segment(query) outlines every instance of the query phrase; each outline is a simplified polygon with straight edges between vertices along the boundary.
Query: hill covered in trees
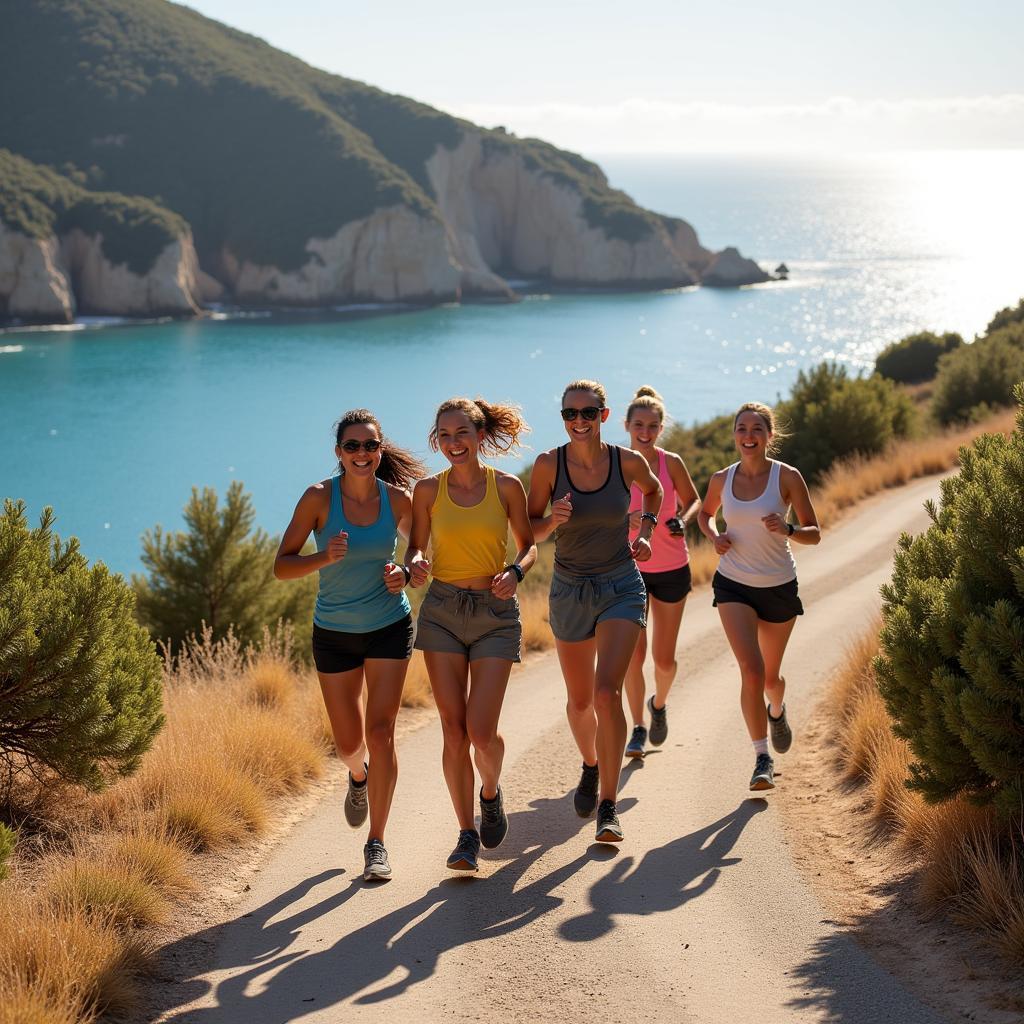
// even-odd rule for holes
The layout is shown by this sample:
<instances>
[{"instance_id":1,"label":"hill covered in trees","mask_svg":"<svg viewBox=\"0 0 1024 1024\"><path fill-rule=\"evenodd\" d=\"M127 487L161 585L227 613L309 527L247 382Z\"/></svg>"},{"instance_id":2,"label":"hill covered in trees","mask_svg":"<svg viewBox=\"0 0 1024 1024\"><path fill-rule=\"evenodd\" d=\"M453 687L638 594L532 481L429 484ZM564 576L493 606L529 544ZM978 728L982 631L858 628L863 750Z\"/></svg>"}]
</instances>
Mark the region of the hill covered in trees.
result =
<instances>
[{"instance_id":1,"label":"hill covered in trees","mask_svg":"<svg viewBox=\"0 0 1024 1024\"><path fill-rule=\"evenodd\" d=\"M649 212L612 187L596 164L542 142L477 127L419 103L316 69L258 39L164 0L12 0L5 19L4 59L0 63L0 142L22 157L56 170L89 191L147 197L188 224L205 275L197 278L197 298L212 297L222 288L239 301L315 304L354 298L447 300L463 294L508 294L503 273L541 277L554 283L649 287L695 283L739 284L767 279L756 266L729 253L722 262L702 247L688 223Z\"/></svg>"}]
</instances>

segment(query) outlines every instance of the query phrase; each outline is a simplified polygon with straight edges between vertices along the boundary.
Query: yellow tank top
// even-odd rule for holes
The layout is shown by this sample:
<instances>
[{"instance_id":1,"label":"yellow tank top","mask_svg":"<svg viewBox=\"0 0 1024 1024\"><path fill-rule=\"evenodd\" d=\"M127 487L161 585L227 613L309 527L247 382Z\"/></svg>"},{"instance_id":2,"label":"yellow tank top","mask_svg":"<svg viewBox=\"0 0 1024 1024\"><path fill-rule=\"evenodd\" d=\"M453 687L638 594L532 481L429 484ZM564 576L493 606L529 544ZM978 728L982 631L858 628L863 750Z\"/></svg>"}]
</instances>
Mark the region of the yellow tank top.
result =
<instances>
[{"instance_id":1,"label":"yellow tank top","mask_svg":"<svg viewBox=\"0 0 1024 1024\"><path fill-rule=\"evenodd\" d=\"M448 492L449 469L440 474L437 494L431 513L432 576L442 583L495 575L504 567L507 549L508 517L500 499L494 468L487 466L486 471L486 488L483 500L471 507L458 506L451 499Z\"/></svg>"}]
</instances>

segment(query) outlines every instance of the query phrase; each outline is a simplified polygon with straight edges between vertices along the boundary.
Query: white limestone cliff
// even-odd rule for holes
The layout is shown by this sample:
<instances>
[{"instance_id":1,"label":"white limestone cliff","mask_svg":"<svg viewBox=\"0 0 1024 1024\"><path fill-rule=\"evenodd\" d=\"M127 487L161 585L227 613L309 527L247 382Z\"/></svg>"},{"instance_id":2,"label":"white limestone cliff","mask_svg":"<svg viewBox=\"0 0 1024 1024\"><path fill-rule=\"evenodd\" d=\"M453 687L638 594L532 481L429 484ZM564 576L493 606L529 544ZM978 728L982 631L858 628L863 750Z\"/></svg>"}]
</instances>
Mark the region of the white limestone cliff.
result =
<instances>
[{"instance_id":1,"label":"white limestone cliff","mask_svg":"<svg viewBox=\"0 0 1024 1024\"><path fill-rule=\"evenodd\" d=\"M237 300L277 303L285 305L323 305L354 301L442 301L458 299L461 268L454 260L450 241L443 225L435 219L423 216L408 207L394 206L375 211L371 216L345 225L330 237L310 239L305 246L311 257L299 270L285 271L275 266L242 261L229 251L222 253L222 269Z\"/></svg>"},{"instance_id":2,"label":"white limestone cliff","mask_svg":"<svg viewBox=\"0 0 1024 1024\"><path fill-rule=\"evenodd\" d=\"M37 239L10 229L0 221L0 316L56 323L69 323L74 315L74 300L70 280L60 264L59 244L55 238Z\"/></svg>"}]
</instances>

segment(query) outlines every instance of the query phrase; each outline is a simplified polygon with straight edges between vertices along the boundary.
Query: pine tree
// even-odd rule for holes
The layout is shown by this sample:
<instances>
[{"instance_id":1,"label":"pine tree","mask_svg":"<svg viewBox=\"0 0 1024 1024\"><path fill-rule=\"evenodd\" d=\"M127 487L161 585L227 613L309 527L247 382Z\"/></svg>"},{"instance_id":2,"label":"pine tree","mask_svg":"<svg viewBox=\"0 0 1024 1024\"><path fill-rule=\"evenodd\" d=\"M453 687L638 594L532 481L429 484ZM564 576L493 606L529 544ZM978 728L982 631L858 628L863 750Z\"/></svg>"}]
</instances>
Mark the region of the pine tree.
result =
<instances>
[{"instance_id":1,"label":"pine tree","mask_svg":"<svg viewBox=\"0 0 1024 1024\"><path fill-rule=\"evenodd\" d=\"M159 525L142 537L142 561L148 575L132 577L138 600L138 617L154 637L175 646L207 625L216 641L230 630L246 644L259 641L264 628L283 620L306 630L297 637L301 645L310 624L316 584L316 575L295 583L284 583L273 578L273 562L278 542L261 529L254 529L255 513L250 495L237 480L231 484L222 507L213 488L194 489L184 511L186 531L166 532Z\"/></svg>"},{"instance_id":2,"label":"pine tree","mask_svg":"<svg viewBox=\"0 0 1024 1024\"><path fill-rule=\"evenodd\" d=\"M46 508L37 529L29 530L24 503L6 500L0 520L0 710L0 791L8 787L17 771L47 772L96 790L116 776L132 773L162 725L162 664L152 641L134 620L134 595L119 575L112 575L101 562L89 567L74 538L65 544L52 534L53 512Z\"/></svg>"},{"instance_id":3,"label":"pine tree","mask_svg":"<svg viewBox=\"0 0 1024 1024\"><path fill-rule=\"evenodd\" d=\"M1024 382L1013 391L1019 406L1016 431L1009 437L988 433L961 450L960 473L942 482L940 505L928 504L932 525L920 537L901 537L892 579L883 589L882 651L875 664L879 690L894 721L894 732L908 741L916 758L908 785L935 803L962 793L980 802L992 802L1009 814L1024 809Z\"/></svg>"}]
</instances>

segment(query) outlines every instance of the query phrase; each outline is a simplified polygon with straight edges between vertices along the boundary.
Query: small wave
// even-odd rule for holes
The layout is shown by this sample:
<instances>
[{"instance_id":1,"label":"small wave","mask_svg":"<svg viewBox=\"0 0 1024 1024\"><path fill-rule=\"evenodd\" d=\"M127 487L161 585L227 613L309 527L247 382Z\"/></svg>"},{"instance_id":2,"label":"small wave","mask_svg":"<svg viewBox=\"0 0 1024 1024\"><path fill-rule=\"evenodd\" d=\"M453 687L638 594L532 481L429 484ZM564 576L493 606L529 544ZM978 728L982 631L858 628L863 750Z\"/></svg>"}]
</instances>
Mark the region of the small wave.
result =
<instances>
[{"instance_id":1,"label":"small wave","mask_svg":"<svg viewBox=\"0 0 1024 1024\"><path fill-rule=\"evenodd\" d=\"M354 312L381 311L388 311L412 308L411 303L397 302L386 303L380 302L369 302L365 303L355 303L336 306L332 307L334 311L343 313Z\"/></svg>"},{"instance_id":2,"label":"small wave","mask_svg":"<svg viewBox=\"0 0 1024 1024\"><path fill-rule=\"evenodd\" d=\"M4 346L0 346L0 354L9 354L18 353L24 351L24 346L20 345L8 345Z\"/></svg>"}]
</instances>

